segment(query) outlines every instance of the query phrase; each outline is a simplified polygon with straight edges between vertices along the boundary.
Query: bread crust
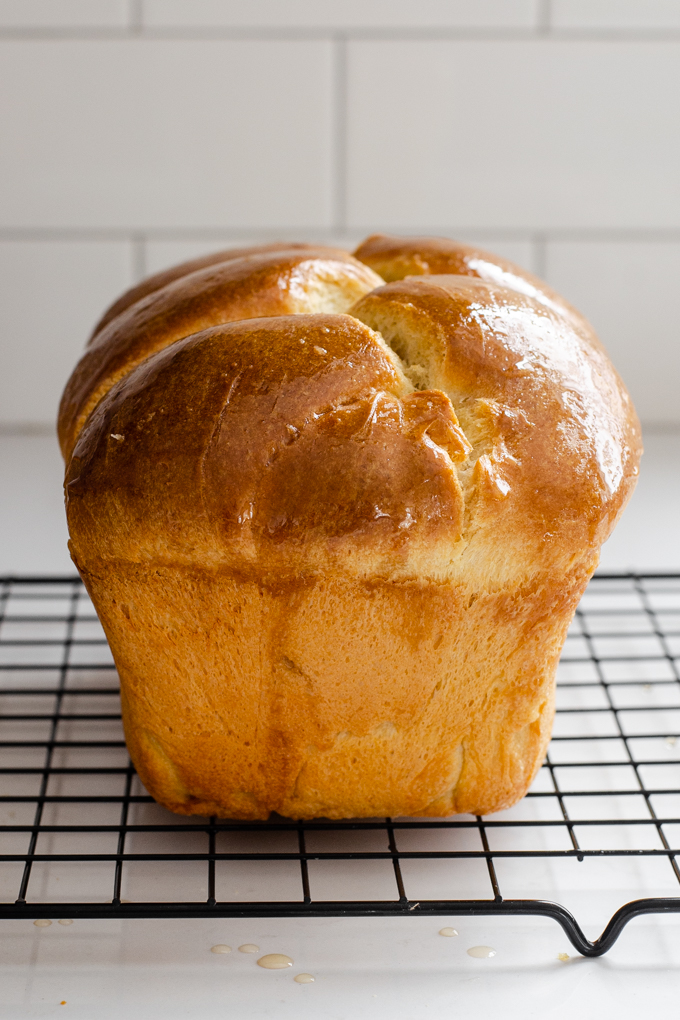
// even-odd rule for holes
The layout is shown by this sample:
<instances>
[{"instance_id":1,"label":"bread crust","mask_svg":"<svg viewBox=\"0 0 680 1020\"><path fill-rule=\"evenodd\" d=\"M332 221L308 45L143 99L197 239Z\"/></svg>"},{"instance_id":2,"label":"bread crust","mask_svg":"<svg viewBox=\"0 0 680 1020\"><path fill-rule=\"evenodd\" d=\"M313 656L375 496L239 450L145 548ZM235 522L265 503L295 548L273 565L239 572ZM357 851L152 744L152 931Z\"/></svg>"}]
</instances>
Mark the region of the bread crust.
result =
<instances>
[{"instance_id":1,"label":"bread crust","mask_svg":"<svg viewBox=\"0 0 680 1020\"><path fill-rule=\"evenodd\" d=\"M139 283L122 294L105 312L95 326L88 342L89 345L107 324L133 304L171 283L198 270L240 258L271 252L304 250L318 254L324 252L329 256L344 259L348 252L331 246L315 245L304 243L281 241L263 245L236 247L208 254L179 264L145 278Z\"/></svg>"},{"instance_id":2,"label":"bread crust","mask_svg":"<svg viewBox=\"0 0 680 1020\"><path fill-rule=\"evenodd\" d=\"M373 234L361 243L354 253L355 257L369 266L387 283L401 280L407 277L426 275L459 275L478 278L487 283L513 290L532 298L552 310L564 315L577 325L581 331L586 331L594 337L592 328L578 311L542 280L516 264L484 249L447 238Z\"/></svg>"},{"instance_id":3,"label":"bread crust","mask_svg":"<svg viewBox=\"0 0 680 1020\"><path fill-rule=\"evenodd\" d=\"M487 814L510 806L525 793L545 755L554 712L554 674L566 628L585 584L583 566L556 585L552 576L536 576L526 587L481 593L453 584L361 580L337 574L278 579L266 583L224 570L207 577L204 570L117 562L114 573L109 562L89 559L82 573L114 651L121 682L124 725L129 751L144 785L158 801L177 813L265 820L273 810L287 817L443 816L459 812Z\"/></svg>"},{"instance_id":4,"label":"bread crust","mask_svg":"<svg viewBox=\"0 0 680 1020\"><path fill-rule=\"evenodd\" d=\"M379 332L401 358L406 372L422 387L442 390L449 396L474 451L458 472L471 518L468 542L479 547L479 557L488 561L489 578L516 577L516 568L524 561L526 571L546 559L565 568L588 548L596 549L606 540L635 486L642 449L640 426L628 393L593 333L534 299L514 291L465 276L424 276L406 278L372 291L357 303L351 313ZM504 548L504 566L483 552Z\"/></svg>"},{"instance_id":5,"label":"bread crust","mask_svg":"<svg viewBox=\"0 0 680 1020\"><path fill-rule=\"evenodd\" d=\"M587 325L534 296L471 275L418 275L364 290L347 315L323 311L241 317L163 342L128 367L85 415L68 463L65 486L72 554L107 633L120 676L126 740L142 781L159 802L180 813L256 819L275 811L293 818L486 813L507 807L524 794L544 757L554 712L554 674L566 631L604 542L634 487L641 450L639 424L625 389ZM196 272L161 288L110 322L124 338L151 299L170 311ZM247 257L239 301L256 292L262 260L285 278L290 254Z\"/></svg>"},{"instance_id":6,"label":"bread crust","mask_svg":"<svg viewBox=\"0 0 680 1020\"><path fill-rule=\"evenodd\" d=\"M299 249L253 250L250 254L206 266L176 278L129 305L108 322L92 339L67 383L59 409L58 432L62 453L68 459L81 428L90 413L112 385L152 354L178 340L217 324L264 315L315 312L319 307L343 312L362 295L380 283L380 278L350 255L333 249L308 247Z\"/></svg>"}]
</instances>

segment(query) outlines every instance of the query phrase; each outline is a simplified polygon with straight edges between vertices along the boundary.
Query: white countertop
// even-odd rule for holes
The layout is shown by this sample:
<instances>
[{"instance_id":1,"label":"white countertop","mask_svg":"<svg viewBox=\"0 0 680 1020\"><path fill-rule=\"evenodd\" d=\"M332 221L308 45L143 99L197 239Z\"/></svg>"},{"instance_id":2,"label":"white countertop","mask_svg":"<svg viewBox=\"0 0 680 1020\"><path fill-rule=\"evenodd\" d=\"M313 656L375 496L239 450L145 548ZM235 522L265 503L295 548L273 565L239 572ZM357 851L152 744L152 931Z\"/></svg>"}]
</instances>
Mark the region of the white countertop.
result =
<instances>
[{"instance_id":1,"label":"white countertop","mask_svg":"<svg viewBox=\"0 0 680 1020\"><path fill-rule=\"evenodd\" d=\"M680 922L633 921L607 956L596 960L577 957L557 925L515 919L454 919L458 938L441 938L437 918L261 921L79 921L68 927L34 928L29 921L1 922L2 1018L75 1017L90 1020L174 1020L179 1017L206 1020L353 1020L357 1017L379 1020L441 1020L478 1014L481 1020L499 1017L583 1020L676 1015L680 985ZM285 952L295 960L293 971L264 971L256 965L254 956L240 954L235 948L246 941L256 941L264 951ZM481 944L493 945L498 954L491 960L469 958L465 948ZM297 985L291 975L305 970L317 977L313 985ZM217 942L233 945L234 953L214 956L208 949ZM556 958L563 951L573 957L565 963Z\"/></svg>"},{"instance_id":2,"label":"white countertop","mask_svg":"<svg viewBox=\"0 0 680 1020\"><path fill-rule=\"evenodd\" d=\"M538 918L441 918L201 920L76 920L72 925L37 928L29 921L0 921L0 1018L64 1016L155 1020L233 1018L237 1020L365 1017L377 1020L442 1020L480 1010L482 1016L561 1018L638 1017L643 1013L675 1014L680 995L680 916L643 917L629 924L612 950L603 959L580 959L557 924ZM53 439L41 436L0 436L0 470L2 478L0 573L54 574L73 571L66 551L60 489L61 469ZM602 553L603 570L680 570L680 435L649 435L640 484L621 524ZM284 952L296 961L289 971L266 971L256 966L257 956L238 953L238 945L255 942L263 953ZM578 918L591 938L598 935L606 919L596 896L582 898ZM497 950L493 959L471 959L465 950L481 943ZM303 971L315 975L315 984L297 985L292 976ZM437 933L444 924L455 925L459 937L445 939ZM217 955L208 952L216 942L232 945L233 953ZM630 887L630 900L646 893Z\"/></svg>"}]
</instances>

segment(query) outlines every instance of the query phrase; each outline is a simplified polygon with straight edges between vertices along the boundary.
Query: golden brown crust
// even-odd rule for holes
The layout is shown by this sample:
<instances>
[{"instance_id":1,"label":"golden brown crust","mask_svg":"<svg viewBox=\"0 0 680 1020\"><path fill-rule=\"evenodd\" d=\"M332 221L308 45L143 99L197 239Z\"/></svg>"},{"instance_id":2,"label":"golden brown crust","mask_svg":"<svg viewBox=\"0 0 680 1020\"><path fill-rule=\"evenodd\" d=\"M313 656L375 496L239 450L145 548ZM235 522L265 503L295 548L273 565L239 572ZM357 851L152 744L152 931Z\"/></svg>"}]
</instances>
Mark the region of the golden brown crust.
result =
<instances>
[{"instance_id":1,"label":"golden brown crust","mask_svg":"<svg viewBox=\"0 0 680 1020\"><path fill-rule=\"evenodd\" d=\"M592 331L579 312L542 280L510 261L476 246L469 245L447 238L375 234L366 239L354 252L355 257L369 266L388 283L401 280L408 276L435 275L458 275L476 277L490 284L507 288L530 297L554 311L560 312L577 323L578 327Z\"/></svg>"},{"instance_id":2,"label":"golden brown crust","mask_svg":"<svg viewBox=\"0 0 680 1020\"><path fill-rule=\"evenodd\" d=\"M341 249L305 243L297 243L284 241L255 246L237 247L216 252L190 260L169 268L146 278L125 292L109 307L93 329L88 344L92 342L97 334L114 318L123 312L131 305L180 278L188 275L200 269L252 255L270 252L311 249L318 253L324 251L330 256L342 256L348 254Z\"/></svg>"},{"instance_id":3,"label":"golden brown crust","mask_svg":"<svg viewBox=\"0 0 680 1020\"><path fill-rule=\"evenodd\" d=\"M91 556L81 572L109 638L121 679L124 723L129 750L144 784L161 803L179 813L257 819L276 811L288 817L421 816L468 812L485 814L506 808L523 795L543 760L553 719L554 671L568 623L588 576L581 567L566 578L536 577L529 586L494 592L423 582L396 583L317 575L268 584L223 571L119 562L114 565Z\"/></svg>"},{"instance_id":4,"label":"golden brown crust","mask_svg":"<svg viewBox=\"0 0 680 1020\"><path fill-rule=\"evenodd\" d=\"M403 360L407 373L423 387L440 389L450 397L474 452L459 471L470 516L470 549L505 548L504 566L489 559L486 566L499 577L539 562L562 560L565 567L589 547L596 550L609 535L636 482L641 448L640 426L629 396L601 347L593 344L590 333L530 297L465 276L410 277L370 292L353 308L351 313L379 332Z\"/></svg>"},{"instance_id":5,"label":"golden brown crust","mask_svg":"<svg viewBox=\"0 0 680 1020\"><path fill-rule=\"evenodd\" d=\"M208 330L179 342L148 359L111 389L87 421L75 448L66 479L67 506L72 534L81 542L95 542L106 558L259 571L305 571L352 564L362 576L407 569L418 549L424 555L455 540L462 527L462 498L454 464L470 450L446 395L414 393L391 350L369 329L351 316L311 315L243 320Z\"/></svg>"},{"instance_id":6,"label":"golden brown crust","mask_svg":"<svg viewBox=\"0 0 680 1020\"><path fill-rule=\"evenodd\" d=\"M66 492L72 554L100 615L120 674L126 738L140 777L156 798L174 811L262 819L274 810L293 817L485 813L509 806L525 792L545 753L552 719L555 668L569 622L608 535L635 483L641 449L639 425L626 391L586 323L541 299L467 275L414 275L362 293L349 314L334 314L328 288L321 290L329 311L311 315L307 275L302 313L240 318L179 338L174 335L203 321L176 309L204 272L232 281L228 266L244 265L231 311L272 293L260 281L286 279L287 256L275 253L196 272L133 305L101 333L118 330L124 319L132 336L147 302L159 302L162 341L126 365L83 421L67 471Z\"/></svg>"},{"instance_id":7,"label":"golden brown crust","mask_svg":"<svg viewBox=\"0 0 680 1020\"><path fill-rule=\"evenodd\" d=\"M179 278L130 305L98 333L81 358L68 382L60 405L58 431L63 455L68 459L78 434L89 414L112 385L153 353L180 339L217 324L264 315L313 312L320 308L343 311L380 281L378 277L348 254L321 248L260 252L201 269Z\"/></svg>"}]
</instances>

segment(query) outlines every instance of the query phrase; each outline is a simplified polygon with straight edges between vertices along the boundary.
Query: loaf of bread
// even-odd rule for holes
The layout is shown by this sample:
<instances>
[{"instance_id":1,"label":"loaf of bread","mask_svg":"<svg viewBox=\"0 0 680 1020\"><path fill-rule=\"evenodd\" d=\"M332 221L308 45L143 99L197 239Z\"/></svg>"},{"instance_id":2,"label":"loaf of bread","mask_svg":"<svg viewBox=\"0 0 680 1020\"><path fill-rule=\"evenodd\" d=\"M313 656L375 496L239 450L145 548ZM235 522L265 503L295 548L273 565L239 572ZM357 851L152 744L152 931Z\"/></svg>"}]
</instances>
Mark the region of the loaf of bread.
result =
<instances>
[{"instance_id":1,"label":"loaf of bread","mask_svg":"<svg viewBox=\"0 0 680 1020\"><path fill-rule=\"evenodd\" d=\"M174 812L263 820L273 811L292 818L489 813L509 806L525 793L543 759L551 731L556 667L569 623L608 536L634 487L641 450L639 426L630 399L592 330L579 314L542 282L502 259L451 240L375 237L366 240L353 256L337 249L286 244L222 253L153 277L124 295L102 319L66 388L58 430L67 465L65 486L71 553L102 621L120 676L125 733L132 760L151 795Z\"/></svg>"}]
</instances>

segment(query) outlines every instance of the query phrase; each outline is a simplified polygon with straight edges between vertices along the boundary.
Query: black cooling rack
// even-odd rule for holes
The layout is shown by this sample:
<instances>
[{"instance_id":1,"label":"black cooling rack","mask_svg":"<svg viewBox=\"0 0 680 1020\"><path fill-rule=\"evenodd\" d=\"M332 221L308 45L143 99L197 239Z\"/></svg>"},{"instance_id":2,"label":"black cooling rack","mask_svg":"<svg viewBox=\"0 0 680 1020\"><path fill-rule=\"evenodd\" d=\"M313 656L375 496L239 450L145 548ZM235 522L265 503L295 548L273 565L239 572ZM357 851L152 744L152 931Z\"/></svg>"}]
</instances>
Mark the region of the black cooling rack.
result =
<instances>
[{"instance_id":1,"label":"black cooling rack","mask_svg":"<svg viewBox=\"0 0 680 1020\"><path fill-rule=\"evenodd\" d=\"M544 765L528 796L512 810L486 817L456 816L451 819L369 819L341 822L294 822L281 818L252 823L175 816L156 805L142 787L127 756L122 734L116 670L92 605L78 578L4 578L0 595L0 918L121 917L467 915L542 915L556 919L579 952L592 956L606 953L630 919L644 913L680 912L680 631L680 575L596 575L577 610L560 665L555 733ZM575 919L597 899L609 922L599 938L590 942Z\"/></svg>"}]
</instances>

